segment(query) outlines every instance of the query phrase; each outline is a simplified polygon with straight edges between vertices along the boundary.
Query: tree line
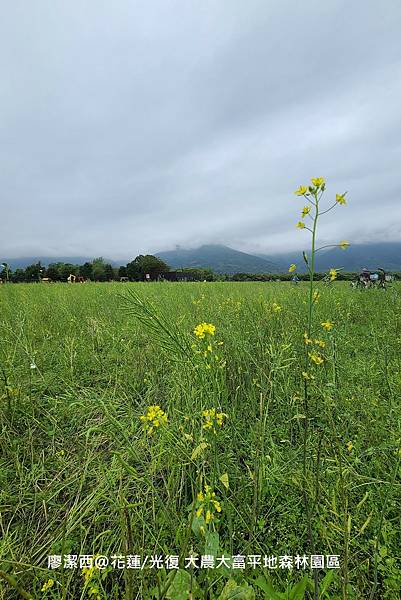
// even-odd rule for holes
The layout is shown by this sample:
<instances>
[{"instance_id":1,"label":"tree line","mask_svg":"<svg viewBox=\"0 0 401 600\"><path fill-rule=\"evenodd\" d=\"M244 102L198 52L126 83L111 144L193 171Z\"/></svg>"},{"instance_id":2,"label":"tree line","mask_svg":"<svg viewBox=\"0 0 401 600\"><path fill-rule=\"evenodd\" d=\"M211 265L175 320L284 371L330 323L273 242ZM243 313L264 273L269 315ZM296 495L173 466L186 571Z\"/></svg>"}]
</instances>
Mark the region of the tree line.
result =
<instances>
[{"instance_id":1,"label":"tree line","mask_svg":"<svg viewBox=\"0 0 401 600\"><path fill-rule=\"evenodd\" d=\"M3 269L0 275L2 279L17 283L24 282L36 282L46 279L57 282L66 281L71 274L77 277L82 277L86 280L104 282L108 281L119 280L123 277L127 278L131 281L140 281L145 279L148 273L153 280L161 273L170 271L169 266L159 258L152 255L140 255L124 266L115 267L105 261L102 257L96 258L90 262L86 262L82 265L77 265L61 262L50 263L47 267L38 262L28 266L24 269L19 267L13 271L9 268L7 264L3 262Z\"/></svg>"},{"instance_id":2,"label":"tree line","mask_svg":"<svg viewBox=\"0 0 401 600\"><path fill-rule=\"evenodd\" d=\"M90 262L86 262L82 265L77 265L61 262L56 262L45 266L38 262L28 266L24 269L18 268L12 271L6 263L0 264L0 280L17 283L28 282L38 282L44 279L48 279L55 282L66 282L70 275L81 277L85 280L101 282L126 280L131 281L143 281L147 279L155 280L162 276L169 277L165 274L171 274L171 269L164 261L154 255L138 255L135 259L122 266L116 267L106 262L102 257L96 258ZM239 272L231 275L214 273L211 269L199 268L183 268L177 272L187 274L189 280L208 281L235 281L239 282L252 281L266 282L271 281L291 281L295 276L291 273L272 274L268 273L256 273ZM354 280L358 274L352 272L338 271L337 280ZM299 281L308 280L308 273L297 273ZM315 279L320 280L326 277L326 273L315 273ZM396 279L401 279L401 273L393 273Z\"/></svg>"},{"instance_id":3,"label":"tree line","mask_svg":"<svg viewBox=\"0 0 401 600\"><path fill-rule=\"evenodd\" d=\"M13 272L6 263L0 264L0 281L4 282L23 283L39 282L43 280L49 280L53 282L66 282L70 275L92 281L101 282L126 280L131 281L143 281L149 279L154 280L162 276L168 277L171 272L169 265L159 258L152 255L139 255L125 265L117 267L106 262L102 257L96 258L90 262L86 262L82 265L60 262L50 263L47 267L39 262L30 265L25 268L17 268ZM210 281L215 280L215 274L209 269L196 268L190 269L179 269L183 275L187 275L190 280Z\"/></svg>"}]
</instances>

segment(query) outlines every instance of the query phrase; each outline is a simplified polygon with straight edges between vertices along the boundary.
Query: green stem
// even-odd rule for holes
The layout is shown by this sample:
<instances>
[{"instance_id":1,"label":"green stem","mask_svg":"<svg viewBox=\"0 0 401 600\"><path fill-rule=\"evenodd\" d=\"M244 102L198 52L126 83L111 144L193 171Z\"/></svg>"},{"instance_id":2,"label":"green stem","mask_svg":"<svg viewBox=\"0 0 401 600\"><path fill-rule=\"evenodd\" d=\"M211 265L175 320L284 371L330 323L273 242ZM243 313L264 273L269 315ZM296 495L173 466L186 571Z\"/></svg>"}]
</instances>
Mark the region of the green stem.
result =
<instances>
[{"instance_id":1,"label":"green stem","mask_svg":"<svg viewBox=\"0 0 401 600\"><path fill-rule=\"evenodd\" d=\"M0 578L4 579L7 583L13 587L19 594L21 596L27 600L33 600L33 596L28 592L23 589L18 583L16 579L12 576L2 571L0 571Z\"/></svg>"},{"instance_id":2,"label":"green stem","mask_svg":"<svg viewBox=\"0 0 401 600\"><path fill-rule=\"evenodd\" d=\"M304 425L303 448L303 473L304 483L303 496L307 520L308 535L312 553L315 554L315 548L312 521L312 509L305 486L307 479L307 443L309 432L309 423L310 415L309 406L308 383L306 379L304 381L304 410L305 414ZM313 314L313 291L315 264L316 240L317 225L319 214L319 205L317 193L315 195L315 213L313 222L311 252L311 263L309 269L310 284L309 287L309 304L307 334L308 338L311 337ZM318 600L318 574L316 570L314 572L314 599ZM307 371L307 349L305 346L305 371Z\"/></svg>"},{"instance_id":3,"label":"green stem","mask_svg":"<svg viewBox=\"0 0 401 600\"><path fill-rule=\"evenodd\" d=\"M307 328L308 337L312 336L311 335L312 324L313 310L313 290L314 278L315 266L316 238L317 224L319 216L319 204L318 199L316 194L315 199L316 200L315 205L316 210L314 220L312 232L311 260L310 273L309 301L308 330Z\"/></svg>"}]
</instances>

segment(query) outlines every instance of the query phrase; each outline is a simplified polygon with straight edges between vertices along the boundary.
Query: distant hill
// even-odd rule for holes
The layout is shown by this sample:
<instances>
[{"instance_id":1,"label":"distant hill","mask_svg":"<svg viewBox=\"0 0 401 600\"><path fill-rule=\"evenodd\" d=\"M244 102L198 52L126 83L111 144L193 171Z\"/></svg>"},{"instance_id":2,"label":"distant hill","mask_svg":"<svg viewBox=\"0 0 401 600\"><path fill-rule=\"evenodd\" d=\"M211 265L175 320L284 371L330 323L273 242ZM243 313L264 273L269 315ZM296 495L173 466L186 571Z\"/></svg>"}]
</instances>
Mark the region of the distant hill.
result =
<instances>
[{"instance_id":1,"label":"distant hill","mask_svg":"<svg viewBox=\"0 0 401 600\"><path fill-rule=\"evenodd\" d=\"M234 274L239 272L256 273L278 273L287 272L290 263L296 263L299 271L305 271L302 255L302 251L269 255L260 254L255 255L239 251L223 245L204 245L195 249L178 249L170 251L164 251L155 253L173 269L186 268L209 268L218 273ZM366 244L355 244L344 250L337 248L325 250L318 253L316 270L324 272L333 267L343 267L344 271L358 272L364 267L374 271L380 266L389 271L401 271L401 242L379 242ZM60 262L82 265L86 262L91 262L93 257L76 256L44 257L30 256L16 259L0 257L0 262L6 262L14 272L16 268L24 268L39 261L44 267L51 263ZM114 266L119 266L128 262L123 260L117 261L105 258L104 261Z\"/></svg>"},{"instance_id":2,"label":"distant hill","mask_svg":"<svg viewBox=\"0 0 401 600\"><path fill-rule=\"evenodd\" d=\"M345 250L338 248L328 249L317 254L316 269L318 271L324 272L333 267L343 267L343 271L358 272L365 267L371 270L375 270L380 267L390 271L401 271L401 242L380 242L378 243L358 244L352 245ZM302 251L289 253L269 256L269 260L273 260L282 267L282 270L287 270L289 265L293 263L297 264L298 270L305 271L302 255ZM265 258L263 254L258 256Z\"/></svg>"},{"instance_id":3,"label":"distant hill","mask_svg":"<svg viewBox=\"0 0 401 600\"><path fill-rule=\"evenodd\" d=\"M280 272L280 267L266 257L262 258L236 250L223 245L204 245L195 249L178 249L170 251L158 252L155 254L166 262L172 269L183 268L209 268L218 273L223 273L232 274L240 272L255 273L260 273L267 272L276 273Z\"/></svg>"},{"instance_id":4,"label":"distant hill","mask_svg":"<svg viewBox=\"0 0 401 600\"><path fill-rule=\"evenodd\" d=\"M331 266L344 266L344 270L351 271L359 271L361 268L366 267L371 270L375 270L380 267L392 271L401 271L401 243L394 242L392 243L376 243L353 245L344 251L339 248L335 248L327 251L326 253L322 253L318 261L318 269L327 271ZM335 261L335 265L330 264Z\"/></svg>"}]
</instances>

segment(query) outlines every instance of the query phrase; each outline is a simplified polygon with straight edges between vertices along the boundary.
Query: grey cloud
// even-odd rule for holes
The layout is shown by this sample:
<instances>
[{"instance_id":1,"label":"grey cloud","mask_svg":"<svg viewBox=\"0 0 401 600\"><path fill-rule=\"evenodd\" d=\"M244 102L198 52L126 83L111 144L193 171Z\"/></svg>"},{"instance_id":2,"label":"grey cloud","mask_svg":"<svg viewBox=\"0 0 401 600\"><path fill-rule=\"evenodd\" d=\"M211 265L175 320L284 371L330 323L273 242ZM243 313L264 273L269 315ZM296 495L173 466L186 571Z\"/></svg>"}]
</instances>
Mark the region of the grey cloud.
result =
<instances>
[{"instance_id":1,"label":"grey cloud","mask_svg":"<svg viewBox=\"0 0 401 600\"><path fill-rule=\"evenodd\" d=\"M4 8L0 34L0 64L3 75L0 85L1 189L0 253L4 256L86 254L122 258L175 246L220 242L244 249L270 252L303 247L303 233L294 230L302 202L291 193L311 176L326 176L329 196L348 189L350 204L327 217L320 230L322 240L349 239L354 242L378 239L401 239L400 220L401 98L401 7L397 1L352 3L332 0L301 3L263 0L233 1L100 1L57 3L47 0L31 3L16 0Z\"/></svg>"}]
</instances>

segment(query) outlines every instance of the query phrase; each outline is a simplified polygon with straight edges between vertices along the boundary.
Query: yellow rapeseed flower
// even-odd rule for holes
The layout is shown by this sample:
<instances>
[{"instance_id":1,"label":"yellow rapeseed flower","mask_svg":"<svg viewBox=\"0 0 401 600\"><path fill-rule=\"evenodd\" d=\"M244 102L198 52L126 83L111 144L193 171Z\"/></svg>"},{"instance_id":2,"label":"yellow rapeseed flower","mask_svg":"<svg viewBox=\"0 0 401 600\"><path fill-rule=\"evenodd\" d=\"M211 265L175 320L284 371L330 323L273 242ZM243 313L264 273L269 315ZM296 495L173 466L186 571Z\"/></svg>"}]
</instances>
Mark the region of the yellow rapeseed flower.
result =
<instances>
[{"instance_id":1,"label":"yellow rapeseed flower","mask_svg":"<svg viewBox=\"0 0 401 600\"><path fill-rule=\"evenodd\" d=\"M337 270L333 268L329 271L330 280L333 281L337 278Z\"/></svg>"},{"instance_id":2,"label":"yellow rapeseed flower","mask_svg":"<svg viewBox=\"0 0 401 600\"><path fill-rule=\"evenodd\" d=\"M353 444L352 441L348 441L346 445L349 452L351 452L353 448Z\"/></svg>"},{"instance_id":3,"label":"yellow rapeseed flower","mask_svg":"<svg viewBox=\"0 0 401 600\"><path fill-rule=\"evenodd\" d=\"M341 205L345 205L346 203L345 194L339 195L341 194L336 194L336 202Z\"/></svg>"},{"instance_id":4,"label":"yellow rapeseed flower","mask_svg":"<svg viewBox=\"0 0 401 600\"><path fill-rule=\"evenodd\" d=\"M315 352L308 352L308 355L313 362L318 365L321 365L324 361L324 360L320 355L319 353Z\"/></svg>"},{"instance_id":5,"label":"yellow rapeseed flower","mask_svg":"<svg viewBox=\"0 0 401 600\"><path fill-rule=\"evenodd\" d=\"M344 250L348 248L350 245L351 244L347 241L344 240L339 243L339 247Z\"/></svg>"},{"instance_id":6,"label":"yellow rapeseed flower","mask_svg":"<svg viewBox=\"0 0 401 600\"><path fill-rule=\"evenodd\" d=\"M193 332L199 339L203 339L205 338L205 334L209 334L213 336L215 333L215 327L213 324L204 322L198 325L197 325L193 331Z\"/></svg>"},{"instance_id":7,"label":"yellow rapeseed flower","mask_svg":"<svg viewBox=\"0 0 401 600\"><path fill-rule=\"evenodd\" d=\"M312 301L316 303L317 302L319 301L320 297L320 291L319 293L316 289L313 293L313 296Z\"/></svg>"},{"instance_id":8,"label":"yellow rapeseed flower","mask_svg":"<svg viewBox=\"0 0 401 600\"><path fill-rule=\"evenodd\" d=\"M203 410L202 415L204 418L204 422L202 428L207 430L211 429L216 433L215 425L222 427L224 418L227 416L226 414L221 412L217 412L215 408Z\"/></svg>"},{"instance_id":9,"label":"yellow rapeseed flower","mask_svg":"<svg viewBox=\"0 0 401 600\"><path fill-rule=\"evenodd\" d=\"M166 414L159 405L152 405L148 407L148 411L146 415L139 416L142 422L145 430L148 435L153 435L156 429L167 424L168 419Z\"/></svg>"},{"instance_id":10,"label":"yellow rapeseed flower","mask_svg":"<svg viewBox=\"0 0 401 600\"><path fill-rule=\"evenodd\" d=\"M307 332L306 331L303 335L303 337L305 345L308 345L312 343L312 341L308 336Z\"/></svg>"},{"instance_id":11,"label":"yellow rapeseed flower","mask_svg":"<svg viewBox=\"0 0 401 600\"><path fill-rule=\"evenodd\" d=\"M320 178L312 178L312 182L315 187L321 187L325 182L324 178L322 177L318 177Z\"/></svg>"},{"instance_id":12,"label":"yellow rapeseed flower","mask_svg":"<svg viewBox=\"0 0 401 600\"><path fill-rule=\"evenodd\" d=\"M297 228L301 229L305 228L305 224L301 221L298 221L298 223L296 225Z\"/></svg>"},{"instance_id":13,"label":"yellow rapeseed flower","mask_svg":"<svg viewBox=\"0 0 401 600\"><path fill-rule=\"evenodd\" d=\"M48 590L53 587L54 583L54 580L52 579L48 579L48 581L44 583L41 589L42 592L46 592Z\"/></svg>"},{"instance_id":14,"label":"yellow rapeseed flower","mask_svg":"<svg viewBox=\"0 0 401 600\"><path fill-rule=\"evenodd\" d=\"M306 215L309 214L311 209L310 206L304 206L302 210L301 217L301 218L305 218Z\"/></svg>"},{"instance_id":15,"label":"yellow rapeseed flower","mask_svg":"<svg viewBox=\"0 0 401 600\"><path fill-rule=\"evenodd\" d=\"M334 325L332 322L328 321L324 322L322 322L321 325L326 331L331 331L333 329Z\"/></svg>"},{"instance_id":16,"label":"yellow rapeseed flower","mask_svg":"<svg viewBox=\"0 0 401 600\"><path fill-rule=\"evenodd\" d=\"M272 307L273 312L277 312L278 313L282 311L282 307L278 304L275 302L273 302Z\"/></svg>"},{"instance_id":17,"label":"yellow rapeseed flower","mask_svg":"<svg viewBox=\"0 0 401 600\"><path fill-rule=\"evenodd\" d=\"M316 339L314 339L314 344L322 348L325 348L326 344L326 342L322 340Z\"/></svg>"},{"instance_id":18,"label":"yellow rapeseed flower","mask_svg":"<svg viewBox=\"0 0 401 600\"><path fill-rule=\"evenodd\" d=\"M96 569L95 565L90 567L83 567L81 572L85 580L85 583L88 583L91 579Z\"/></svg>"},{"instance_id":19,"label":"yellow rapeseed flower","mask_svg":"<svg viewBox=\"0 0 401 600\"><path fill-rule=\"evenodd\" d=\"M221 512L222 510L220 502L218 498L208 485L204 485L204 492L198 492L197 497L198 509L197 507L196 514L198 518L203 514L205 514L205 520L206 524L208 524L215 519L215 514Z\"/></svg>"},{"instance_id":20,"label":"yellow rapeseed flower","mask_svg":"<svg viewBox=\"0 0 401 600\"><path fill-rule=\"evenodd\" d=\"M305 195L307 191L307 187L301 185L294 193L295 194L299 196Z\"/></svg>"},{"instance_id":21,"label":"yellow rapeseed flower","mask_svg":"<svg viewBox=\"0 0 401 600\"><path fill-rule=\"evenodd\" d=\"M303 378L306 380L313 380L315 379L313 375L312 375L307 372L303 371L302 374Z\"/></svg>"},{"instance_id":22,"label":"yellow rapeseed flower","mask_svg":"<svg viewBox=\"0 0 401 600\"><path fill-rule=\"evenodd\" d=\"M295 264L291 264L288 270L289 273L291 273L295 271L296 270L296 266Z\"/></svg>"}]
</instances>

